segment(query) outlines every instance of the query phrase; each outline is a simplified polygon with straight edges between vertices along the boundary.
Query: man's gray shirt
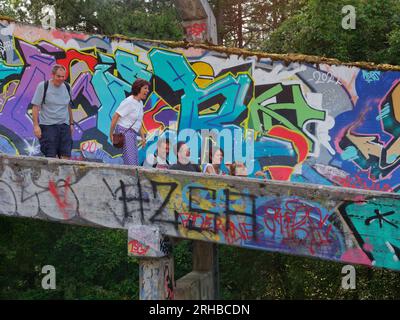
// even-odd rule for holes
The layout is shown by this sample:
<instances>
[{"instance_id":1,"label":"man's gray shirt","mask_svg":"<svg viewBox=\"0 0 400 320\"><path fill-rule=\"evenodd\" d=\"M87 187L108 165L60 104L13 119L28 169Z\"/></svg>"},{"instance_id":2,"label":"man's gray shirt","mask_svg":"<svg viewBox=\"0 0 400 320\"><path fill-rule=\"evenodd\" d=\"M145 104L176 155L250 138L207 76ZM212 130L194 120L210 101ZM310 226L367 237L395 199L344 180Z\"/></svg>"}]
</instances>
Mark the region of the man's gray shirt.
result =
<instances>
[{"instance_id":1,"label":"man's gray shirt","mask_svg":"<svg viewBox=\"0 0 400 320\"><path fill-rule=\"evenodd\" d=\"M70 102L70 96L66 87L64 83L57 87L53 85L52 81L49 81L48 89L47 89L45 101L42 106L42 102L44 91L44 80L37 87L31 103L34 105L40 106L39 119L39 124L46 125L62 124L64 123L69 124L69 117L68 106Z\"/></svg>"}]
</instances>

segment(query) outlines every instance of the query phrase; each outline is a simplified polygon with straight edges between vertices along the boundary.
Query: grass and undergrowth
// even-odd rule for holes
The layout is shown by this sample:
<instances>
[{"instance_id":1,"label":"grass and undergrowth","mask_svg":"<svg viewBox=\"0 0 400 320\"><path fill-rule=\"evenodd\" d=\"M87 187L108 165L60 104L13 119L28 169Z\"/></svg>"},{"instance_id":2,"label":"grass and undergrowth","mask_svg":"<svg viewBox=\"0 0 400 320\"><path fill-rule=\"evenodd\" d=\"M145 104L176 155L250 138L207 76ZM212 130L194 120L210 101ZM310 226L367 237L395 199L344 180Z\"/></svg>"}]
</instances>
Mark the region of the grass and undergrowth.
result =
<instances>
[{"instance_id":1,"label":"grass and undergrowth","mask_svg":"<svg viewBox=\"0 0 400 320\"><path fill-rule=\"evenodd\" d=\"M7 217L0 217L0 299L139 299L139 276L138 259L127 256L127 236L125 231L74 226L29 219L19 219ZM356 289L343 290L341 286L343 264L311 258L299 257L223 245L219 245L220 278L220 294L223 299L400 299L400 273L387 270L356 266ZM175 280L191 271L191 240L182 240L174 247L175 267ZM56 290L44 290L41 285L44 276L41 272L43 265L53 265L56 271Z\"/></svg>"}]
</instances>

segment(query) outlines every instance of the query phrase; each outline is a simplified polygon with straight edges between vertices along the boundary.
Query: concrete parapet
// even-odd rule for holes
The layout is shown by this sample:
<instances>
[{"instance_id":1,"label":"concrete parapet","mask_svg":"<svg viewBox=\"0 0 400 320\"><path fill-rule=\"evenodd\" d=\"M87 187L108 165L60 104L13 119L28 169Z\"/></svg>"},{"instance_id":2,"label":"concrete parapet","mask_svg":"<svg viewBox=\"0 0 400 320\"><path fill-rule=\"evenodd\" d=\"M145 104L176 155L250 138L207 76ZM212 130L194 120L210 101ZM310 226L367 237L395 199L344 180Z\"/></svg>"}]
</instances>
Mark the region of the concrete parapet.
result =
<instances>
[{"instance_id":1,"label":"concrete parapet","mask_svg":"<svg viewBox=\"0 0 400 320\"><path fill-rule=\"evenodd\" d=\"M143 168L20 156L0 155L0 214L10 216L42 219L66 223L124 229L139 225L157 227L162 235L217 243L256 249L308 256L348 263L356 263L399 270L400 245L398 237L400 202L400 194L285 182L265 181L235 177L205 176L199 173L172 171L147 170Z\"/></svg>"}]
</instances>

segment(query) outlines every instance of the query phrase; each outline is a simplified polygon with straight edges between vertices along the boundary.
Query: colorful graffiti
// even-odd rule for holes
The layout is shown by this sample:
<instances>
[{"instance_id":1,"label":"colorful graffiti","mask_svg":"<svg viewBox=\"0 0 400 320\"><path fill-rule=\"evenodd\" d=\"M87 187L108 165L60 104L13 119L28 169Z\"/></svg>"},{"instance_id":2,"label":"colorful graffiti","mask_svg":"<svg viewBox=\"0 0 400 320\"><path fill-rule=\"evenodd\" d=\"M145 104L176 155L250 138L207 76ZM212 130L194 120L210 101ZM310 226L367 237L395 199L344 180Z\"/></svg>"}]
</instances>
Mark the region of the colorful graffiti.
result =
<instances>
[{"instance_id":1,"label":"colorful graffiti","mask_svg":"<svg viewBox=\"0 0 400 320\"><path fill-rule=\"evenodd\" d=\"M315 70L316 66L305 67L295 64L286 68L280 63L249 58L244 59L195 48L184 49L180 48L172 49L150 43L111 40L102 36L76 34L55 30L49 31L34 27L1 21L0 26L0 40L4 43L0 63L0 152L17 155L40 155L39 144L32 131L30 103L37 84L49 77L51 66L56 63L64 65L67 70L68 81L71 85L74 104L74 142L72 159L109 163L122 163L120 152L111 145L108 136L112 116L119 104L127 95L134 80L139 77L152 82L152 91L145 103L144 126L150 136L157 137L168 129L178 133L190 129L199 133L203 130L241 130L243 138L250 129L256 131L254 169L249 173L253 175L262 169L270 179L281 180L300 179L313 181L302 174L303 165L317 157L323 145L329 145L327 128L331 126L332 118L328 107L324 109L320 99L323 94L320 89L311 87L303 75L308 69ZM143 162L147 150L156 142L156 138L140 150L139 158ZM228 146L238 142L233 137L231 142L223 141ZM311 165L306 169L320 175Z\"/></svg>"},{"instance_id":2,"label":"colorful graffiti","mask_svg":"<svg viewBox=\"0 0 400 320\"><path fill-rule=\"evenodd\" d=\"M143 161L148 150L155 150L156 139L163 133L180 133L190 129L198 135L201 146L201 130L240 131L244 138L250 131L254 136L254 165L250 177L262 170L268 179L336 186L396 193L400 188L400 73L396 71L370 71L348 66L333 66L325 64L285 63L267 58L246 57L193 47L173 48L161 43L112 39L104 36L77 34L0 21L0 153L12 155L40 155L39 144L33 133L30 103L37 84L49 77L52 65L59 63L66 67L74 105L73 159L114 164L122 164L120 152L111 145L108 136L112 116L119 104L127 95L133 82L139 77L151 81L151 93L145 102L144 126L152 140L140 149L139 159ZM268 247L272 250L292 252L296 246L296 253L367 262L371 264L395 267L400 245L394 233L397 225L396 214L384 205L374 208L370 205L340 202L337 213L344 221L332 220L332 210L308 200L291 197L274 198L264 197L253 199L232 194L224 188L212 191L203 185L192 185L182 193L181 207L174 216L173 225L185 234L200 233L214 241L234 244L239 241L250 247ZM72 219L80 210L73 179L66 176L36 186L37 191L28 196L24 194L22 203L4 191L8 198L6 212L15 212L14 204L35 214L35 210L58 217L58 213L51 213L49 203L54 203L64 219ZM125 208L110 209L122 226L137 207L127 210L134 204L130 201ZM122 182L116 186L106 185L109 194L126 193L135 186ZM344 224L356 237L358 245L348 249L342 228ZM174 185L167 181L165 185L153 185L167 199ZM227 154L230 146L247 145L230 134L231 140L221 145ZM217 214L230 197L237 198L225 215ZM199 207L195 202L196 194L201 194L209 203ZM166 217L155 215L150 223L169 223ZM363 237L369 229L373 233L380 231L381 237ZM139 252L144 249L137 243L131 243L131 250ZM126 216L119 216L118 211L127 209ZM376 247L382 254L370 253Z\"/></svg>"},{"instance_id":3,"label":"colorful graffiti","mask_svg":"<svg viewBox=\"0 0 400 320\"><path fill-rule=\"evenodd\" d=\"M108 136L112 116L119 104L127 95L134 80L139 77L152 82L151 93L145 103L144 126L152 140L144 147L140 147L140 161L144 161L147 150L153 150L158 136L168 131L179 133L189 129L199 133L203 130L241 130L244 138L250 129L254 131L254 169L249 174L254 177L256 171L263 171L268 179L391 191L396 191L400 177L397 168L400 162L400 142L397 124L400 118L398 98L400 89L398 72L368 71L353 67L303 64L294 62L288 65L265 58L242 57L196 48L169 48L164 45L139 41L112 40L103 36L77 34L28 26L2 21L0 25L0 152L17 155L40 155L39 143L33 135L30 102L37 84L49 77L51 66L56 63L65 65L75 105L73 111L75 128L72 159L117 164L122 163L120 152L111 145ZM232 138L223 148L228 149L237 139ZM364 183L352 183L353 177L358 177Z\"/></svg>"},{"instance_id":4,"label":"colorful graffiti","mask_svg":"<svg viewBox=\"0 0 400 320\"><path fill-rule=\"evenodd\" d=\"M135 256L164 257L170 253L168 237L180 237L261 250L274 251L332 260L400 270L400 244L398 235L400 207L399 194L372 191L344 190L340 188L311 186L288 183L264 182L236 177L204 176L200 174L176 172L167 175L163 172L146 170L139 167L131 168L81 162L72 163L35 157L9 156L2 155L0 159L0 214L112 228L128 229L128 253Z\"/></svg>"},{"instance_id":5,"label":"colorful graffiti","mask_svg":"<svg viewBox=\"0 0 400 320\"><path fill-rule=\"evenodd\" d=\"M322 65L302 65L294 62L288 66L266 59L245 58L194 48L185 49L179 48L171 49L164 46L138 41L134 42L111 40L107 37L69 33L56 30L51 31L2 21L0 25L1 57L0 62L0 152L18 155L40 155L39 144L32 132L30 102L37 84L48 77L52 64L59 63L66 67L75 106L73 110L75 128L72 159L109 163L122 163L119 151L111 146L108 136L112 116L120 102L125 98L133 81L138 77L151 81L153 90L145 103L144 125L150 136L156 137L169 130L180 132L184 130L241 130L244 135L250 129L255 131L254 166L251 175L261 170L271 179L348 186L356 185L345 181L355 175L367 180L367 185L381 179L394 191L397 183L396 176L398 143L394 124L397 116L396 93L396 73L388 77L385 73ZM367 109L372 107L378 103L381 109L377 118L384 126L384 138L392 134L392 140L384 141L374 134L360 133L359 126ZM140 161L144 160L146 151L154 147L155 139L140 150ZM392 91L379 89L381 81L393 84ZM339 170L344 176L329 176L321 172ZM358 89L362 85L377 86L375 91Z\"/></svg>"},{"instance_id":6,"label":"colorful graffiti","mask_svg":"<svg viewBox=\"0 0 400 320\"><path fill-rule=\"evenodd\" d=\"M160 230L156 227L140 225L134 225L129 227L128 234L128 254L133 256L144 257L142 256L151 257L163 257L168 256L171 251L171 244L168 238L160 234Z\"/></svg>"}]
</instances>

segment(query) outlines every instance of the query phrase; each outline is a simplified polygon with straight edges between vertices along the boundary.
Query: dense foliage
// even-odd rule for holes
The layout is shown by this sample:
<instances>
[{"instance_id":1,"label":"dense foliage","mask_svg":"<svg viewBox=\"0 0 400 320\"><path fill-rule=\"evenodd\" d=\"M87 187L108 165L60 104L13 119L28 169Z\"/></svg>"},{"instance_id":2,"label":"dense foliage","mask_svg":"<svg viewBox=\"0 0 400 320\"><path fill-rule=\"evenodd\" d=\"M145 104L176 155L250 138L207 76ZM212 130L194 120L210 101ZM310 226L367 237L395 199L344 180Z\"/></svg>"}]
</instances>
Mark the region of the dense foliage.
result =
<instances>
[{"instance_id":1,"label":"dense foliage","mask_svg":"<svg viewBox=\"0 0 400 320\"><path fill-rule=\"evenodd\" d=\"M0 217L0 299L138 299L138 260L127 256L127 234L122 231L99 229L66 225L33 220ZM225 45L253 48L262 48L268 51L282 53L292 52L334 57L344 60L366 60L382 63L400 63L400 2L396 0L337 0L333 1L311 0L297 1L267 0L263 1L211 0L219 25L220 42ZM241 249L236 247L220 246L220 266L221 298L232 299L391 299L400 297L399 273L357 266L357 289L345 291L341 287L341 264L314 259ZM21 21L39 23L41 16L41 7L45 4L55 4L57 14L57 26L71 30L109 34L116 33L147 38L176 40L182 38L183 33L171 1L107 0L39 0L33 1L16 0L0 3L0 14L11 16ZM176 280L191 270L190 241L182 241L175 247ZM45 265L54 265L57 272L57 290L43 290L41 286L41 268ZM356 30L344 30L341 25L343 15L340 8L349 3L356 7Z\"/></svg>"},{"instance_id":2,"label":"dense foliage","mask_svg":"<svg viewBox=\"0 0 400 320\"><path fill-rule=\"evenodd\" d=\"M368 61L378 63L400 64L400 58L399 54L400 46L400 0L355 0L351 1L341 0L330 1L316 0L308 0L306 5L296 14L286 20L271 34L269 39L264 42L263 49L269 52L310 54L335 58L345 61ZM355 9L355 29L343 29L342 24L342 19L346 18L347 13L342 13L342 8L346 5L353 5Z\"/></svg>"},{"instance_id":3,"label":"dense foliage","mask_svg":"<svg viewBox=\"0 0 400 320\"><path fill-rule=\"evenodd\" d=\"M58 224L28 219L20 219L0 217L0 299L138 299L138 260L127 255L127 232ZM308 258L283 255L278 253L271 253L226 246L219 246L221 299L399 299L400 289L397 284L400 279L400 273L379 269L373 269L357 265L357 290L345 290L341 288L342 274L342 264ZM175 246L174 253L176 268L175 275L177 279L191 271L191 241L181 241ZM45 265L53 265L56 270L56 290L43 290L40 283L45 275L40 272Z\"/></svg>"},{"instance_id":4,"label":"dense foliage","mask_svg":"<svg viewBox=\"0 0 400 320\"><path fill-rule=\"evenodd\" d=\"M43 17L42 9L47 5L53 5L56 13L56 27L68 30L79 31L90 33L97 33L109 35L118 34L122 34L128 36L152 39L158 39L181 40L183 37L183 32L178 19L176 11L170 0L157 0L153 1L133 0L45 0L37 0L33 1L27 0L12 0L5 2L0 2L0 15L7 15L19 21L33 23L40 25Z\"/></svg>"}]
</instances>

